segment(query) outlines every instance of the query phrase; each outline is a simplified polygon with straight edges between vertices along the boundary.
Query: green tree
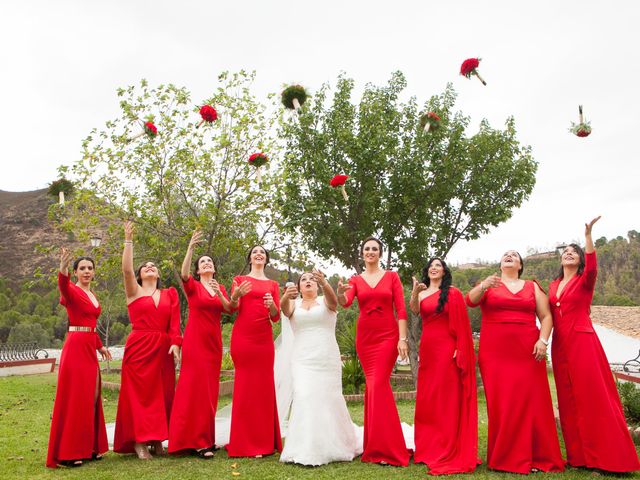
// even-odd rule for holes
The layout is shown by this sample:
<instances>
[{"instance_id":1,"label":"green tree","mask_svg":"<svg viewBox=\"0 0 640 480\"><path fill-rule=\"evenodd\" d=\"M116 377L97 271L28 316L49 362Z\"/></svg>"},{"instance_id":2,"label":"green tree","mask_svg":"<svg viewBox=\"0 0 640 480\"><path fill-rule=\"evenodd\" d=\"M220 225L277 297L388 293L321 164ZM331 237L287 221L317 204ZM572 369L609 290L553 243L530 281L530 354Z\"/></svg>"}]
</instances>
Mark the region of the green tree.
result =
<instances>
[{"instance_id":1,"label":"green tree","mask_svg":"<svg viewBox=\"0 0 640 480\"><path fill-rule=\"evenodd\" d=\"M255 171L247 161L253 152L263 152L277 160L278 150L272 134L275 120L250 92L254 73L220 74L218 88L207 98L194 104L187 89L171 85L152 87L144 80L138 86L119 89L120 113L117 118L107 121L104 129L94 129L83 143L83 158L70 168L62 168L61 172L71 177L77 185L76 195L63 211L52 208L54 216L59 219L63 228L73 232L78 239L87 239L94 228L104 230L103 244L96 252L99 268L120 279L119 267L123 219L133 218L137 226L135 248L136 258L152 259L158 264L165 283L179 284L177 274L192 231L197 227L203 230L206 241L202 251L210 253L217 265L223 281L243 268L245 251L249 245L273 238L279 218L277 212L272 209L275 186L279 181L277 168L262 166L267 171L259 185L255 180ZM214 106L218 112L218 120L196 128L201 119L198 110L203 103ZM157 136L144 135L132 140L143 128L143 120L153 122L157 128Z\"/></svg>"},{"instance_id":2,"label":"green tree","mask_svg":"<svg viewBox=\"0 0 640 480\"><path fill-rule=\"evenodd\" d=\"M299 236L306 246L324 258L336 258L345 266L361 272L358 249L361 240L375 234L387 245L385 266L398 268L406 273L420 271L429 256L436 255L445 256L458 241L475 239L509 218L513 212L530 194L534 186L537 163L532 159L530 147L518 143L513 117L506 120L504 129L493 129L485 119L476 133L469 135L470 118L454 110L456 94L450 84L442 94L432 96L420 109L414 96L404 102L400 99L407 82L401 72L395 72L386 86L367 85L358 104L352 102L354 81L341 75L331 101L327 83L307 102L296 119L283 121L281 131L286 143L286 160L283 166L286 181L281 198L282 211L290 233ZM426 134L418 125L422 112L435 112L441 119L440 126ZM328 185L335 174L349 174L346 188L350 196L348 201ZM410 334L413 367L417 364L417 344L421 331L419 319L414 319Z\"/></svg>"}]
</instances>

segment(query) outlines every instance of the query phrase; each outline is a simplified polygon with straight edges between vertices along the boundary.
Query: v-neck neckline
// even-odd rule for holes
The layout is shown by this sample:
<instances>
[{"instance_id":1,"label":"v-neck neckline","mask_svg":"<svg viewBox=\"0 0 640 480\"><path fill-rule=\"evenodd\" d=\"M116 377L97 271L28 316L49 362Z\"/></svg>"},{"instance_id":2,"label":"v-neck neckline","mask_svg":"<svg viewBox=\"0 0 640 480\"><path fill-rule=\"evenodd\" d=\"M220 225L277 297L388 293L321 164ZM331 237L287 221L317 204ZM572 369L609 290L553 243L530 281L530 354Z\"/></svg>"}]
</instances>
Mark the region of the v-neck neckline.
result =
<instances>
[{"instance_id":1,"label":"v-neck neckline","mask_svg":"<svg viewBox=\"0 0 640 480\"><path fill-rule=\"evenodd\" d=\"M526 285L526 279L523 284L523 285L520 289L515 292L514 292L510 289L509 288L505 282L501 280L501 283L505 288L508 291L514 296L516 296L522 292L525 289Z\"/></svg>"},{"instance_id":2,"label":"v-neck neckline","mask_svg":"<svg viewBox=\"0 0 640 480\"><path fill-rule=\"evenodd\" d=\"M561 291L558 291L562 280L561 279L558 283L558 287L556 290L556 296L559 300L561 297L565 292L569 286L574 280L578 275L574 274L566 283L562 289Z\"/></svg>"},{"instance_id":3,"label":"v-neck neckline","mask_svg":"<svg viewBox=\"0 0 640 480\"><path fill-rule=\"evenodd\" d=\"M215 298L218 296L214 293L216 292L212 293L207 289L207 287L201 282L203 281L198 281L203 289L208 294L211 299Z\"/></svg>"},{"instance_id":4,"label":"v-neck neckline","mask_svg":"<svg viewBox=\"0 0 640 480\"><path fill-rule=\"evenodd\" d=\"M370 289L375 290L378 285L379 285L384 278L387 272L386 270L382 272L384 273L373 287L369 284L362 274L360 275L365 284L370 288Z\"/></svg>"},{"instance_id":5,"label":"v-neck neckline","mask_svg":"<svg viewBox=\"0 0 640 480\"><path fill-rule=\"evenodd\" d=\"M91 304L95 309L99 309L100 308L100 304L97 298L93 292L91 292L91 293L95 299L98 304L96 305L91 298L88 293L88 292L83 289L77 285L75 285L78 289L82 291Z\"/></svg>"}]
</instances>

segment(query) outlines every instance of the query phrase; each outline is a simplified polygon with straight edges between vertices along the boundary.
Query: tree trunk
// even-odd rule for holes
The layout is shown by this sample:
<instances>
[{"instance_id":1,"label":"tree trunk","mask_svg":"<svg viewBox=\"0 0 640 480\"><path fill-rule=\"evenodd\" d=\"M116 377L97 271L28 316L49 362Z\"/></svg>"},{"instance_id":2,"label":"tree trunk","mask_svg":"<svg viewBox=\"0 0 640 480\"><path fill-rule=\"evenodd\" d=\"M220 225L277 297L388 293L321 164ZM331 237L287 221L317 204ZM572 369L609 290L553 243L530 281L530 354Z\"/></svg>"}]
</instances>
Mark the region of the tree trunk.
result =
<instances>
[{"instance_id":1,"label":"tree trunk","mask_svg":"<svg viewBox=\"0 0 640 480\"><path fill-rule=\"evenodd\" d=\"M409 312L408 338L409 348L409 357L414 384L417 388L418 361L419 347L422 331L422 323L420 315L417 315L410 311Z\"/></svg>"}]
</instances>

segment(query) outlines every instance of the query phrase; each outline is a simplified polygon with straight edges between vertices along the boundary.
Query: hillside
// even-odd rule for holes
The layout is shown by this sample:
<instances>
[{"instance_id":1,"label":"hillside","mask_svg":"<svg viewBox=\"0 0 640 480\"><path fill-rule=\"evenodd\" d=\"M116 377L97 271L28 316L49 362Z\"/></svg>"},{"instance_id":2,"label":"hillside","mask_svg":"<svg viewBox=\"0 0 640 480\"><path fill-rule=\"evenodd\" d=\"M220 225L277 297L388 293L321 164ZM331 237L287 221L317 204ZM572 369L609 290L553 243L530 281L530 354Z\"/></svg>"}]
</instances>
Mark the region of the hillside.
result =
<instances>
[{"instance_id":1,"label":"hillside","mask_svg":"<svg viewBox=\"0 0 640 480\"><path fill-rule=\"evenodd\" d=\"M9 192L0 190L0 277L19 282L32 278L34 271L38 268L43 271L48 271L56 265L56 256L37 252L35 247L40 246L60 245L68 241L66 234L57 231L48 218L48 210L53 201L47 194L47 189L25 192Z\"/></svg>"}]
</instances>

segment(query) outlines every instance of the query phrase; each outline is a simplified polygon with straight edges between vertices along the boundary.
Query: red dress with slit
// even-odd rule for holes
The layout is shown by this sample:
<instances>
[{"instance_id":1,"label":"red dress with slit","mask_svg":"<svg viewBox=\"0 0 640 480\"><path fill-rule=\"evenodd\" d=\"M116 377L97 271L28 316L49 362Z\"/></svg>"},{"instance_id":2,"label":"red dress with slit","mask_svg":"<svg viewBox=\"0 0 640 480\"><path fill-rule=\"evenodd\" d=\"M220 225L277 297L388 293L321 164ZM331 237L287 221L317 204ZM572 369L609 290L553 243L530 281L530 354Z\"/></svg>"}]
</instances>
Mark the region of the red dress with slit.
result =
<instances>
[{"instance_id":1,"label":"red dress with slit","mask_svg":"<svg viewBox=\"0 0 640 480\"><path fill-rule=\"evenodd\" d=\"M492 469L524 474L528 474L533 469L549 472L564 471L564 462L561 456L545 362L535 360L532 352L539 337L539 329L536 324L536 303L534 281L525 281L524 287L514 295L502 282L499 287L487 289L481 299L482 321L479 351L479 364L486 395L488 418L487 466ZM467 295L467 303L471 306L478 306L471 302Z\"/></svg>"},{"instance_id":2,"label":"red dress with slit","mask_svg":"<svg viewBox=\"0 0 640 480\"><path fill-rule=\"evenodd\" d=\"M175 372L173 355L168 353L171 345L181 345L180 324L180 308L178 294L174 287L160 290L160 300L156 307L152 296L141 296L128 305L129 316L133 331L127 337L122 365L121 383L116 420L114 442L114 451L120 453L134 453L134 444L155 441L165 441L168 437L168 427L175 386Z\"/></svg>"},{"instance_id":3,"label":"red dress with slit","mask_svg":"<svg viewBox=\"0 0 640 480\"><path fill-rule=\"evenodd\" d=\"M94 332L71 331L67 333L60 359L56 392L48 448L46 467L55 468L62 461L69 460L90 459L94 453L100 455L109 450L100 391L96 402L95 396L96 381L100 389L100 375L96 351L103 346L98 334ZM69 277L58 273L58 286L61 294L60 303L66 307L70 326L81 326L95 329L102 308L95 306L85 291L70 281Z\"/></svg>"},{"instance_id":4,"label":"red dress with slit","mask_svg":"<svg viewBox=\"0 0 640 480\"><path fill-rule=\"evenodd\" d=\"M596 252L585 254L585 265L584 272L571 278L558 296L557 292L560 280L553 281L549 288L549 298L554 321L552 349L552 360L557 391L561 425L567 453L567 460L570 465L600 469L613 472L627 472L640 470L640 462L626 423L623 409L606 355L593 328L590 316L590 307L596 282L597 270Z\"/></svg>"},{"instance_id":5,"label":"red dress with slit","mask_svg":"<svg viewBox=\"0 0 640 480\"><path fill-rule=\"evenodd\" d=\"M356 350L365 375L364 432L362 461L376 463L386 462L391 465L408 466L411 452L407 449L390 382L390 377L398 355L397 345L399 340L398 321L394 312L394 307L398 318L407 319L401 280L396 272L386 271L373 289L360 275L352 277L349 282L352 288L346 291L347 307L357 298L360 312L357 323Z\"/></svg>"},{"instance_id":6,"label":"red dress with slit","mask_svg":"<svg viewBox=\"0 0 640 480\"><path fill-rule=\"evenodd\" d=\"M454 287L450 287L447 300L441 312L437 312L440 290L422 299L420 303L420 313L422 321L414 428L415 434L415 445L414 462L427 464L431 475L473 472L478 464L478 437L477 392L475 373L475 356L469 318L462 293Z\"/></svg>"},{"instance_id":7,"label":"red dress with slit","mask_svg":"<svg viewBox=\"0 0 640 480\"><path fill-rule=\"evenodd\" d=\"M235 369L229 444L225 446L229 457L251 457L259 455L270 455L277 451L282 451L282 445L275 393L274 370L274 358L275 354L271 322L278 321L280 313L279 298L279 287L276 281L265 279L257 279L250 276L239 276L234 278L235 285L239 285L245 280L251 282L252 288L248 293L239 299L238 314L233 327L230 345L230 350ZM270 318L269 310L264 304L265 293L271 293L278 313Z\"/></svg>"},{"instance_id":8,"label":"red dress with slit","mask_svg":"<svg viewBox=\"0 0 640 480\"><path fill-rule=\"evenodd\" d=\"M210 294L201 282L190 276L183 284L188 299L189 315L183 338L181 367L170 419L168 451L172 453L188 449L200 449L213 447L215 443L215 418L218 400L220 372L222 357L221 314L224 310L219 296ZM224 286L220 285L221 293L228 299Z\"/></svg>"}]
</instances>

